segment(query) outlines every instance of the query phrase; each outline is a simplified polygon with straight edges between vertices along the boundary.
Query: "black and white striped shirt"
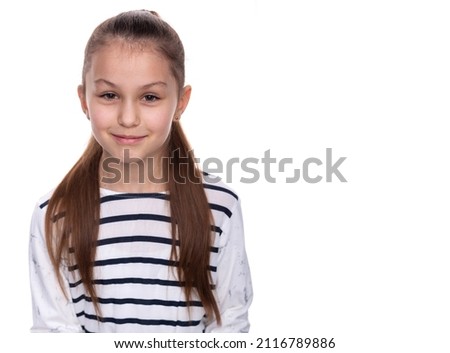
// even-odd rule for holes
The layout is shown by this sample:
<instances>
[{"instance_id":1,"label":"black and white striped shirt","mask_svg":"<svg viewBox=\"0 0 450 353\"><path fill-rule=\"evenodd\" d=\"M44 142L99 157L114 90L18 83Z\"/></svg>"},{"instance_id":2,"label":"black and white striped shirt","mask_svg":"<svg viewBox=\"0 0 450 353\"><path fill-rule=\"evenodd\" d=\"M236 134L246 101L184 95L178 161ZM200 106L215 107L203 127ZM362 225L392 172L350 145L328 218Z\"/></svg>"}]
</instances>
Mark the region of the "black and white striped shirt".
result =
<instances>
[{"instance_id":1,"label":"black and white striped shirt","mask_svg":"<svg viewBox=\"0 0 450 353\"><path fill-rule=\"evenodd\" d=\"M183 288L177 279L176 270L170 260L172 238L171 232L169 202L167 193L125 193L101 189L100 226L94 269L95 284L99 300L102 319L98 320L91 300L80 281L76 265L72 268L61 267L66 292L65 296L58 283L45 246L44 219L50 193L39 201L32 218L30 244L30 275L33 304L33 332L247 332L249 328L248 311L252 298L252 287L245 247L240 203L236 194L221 182L205 182L205 189L214 219L215 240L210 253L210 266L216 297L222 317L222 325L207 320L201 302L194 292L188 309Z\"/></svg>"}]
</instances>

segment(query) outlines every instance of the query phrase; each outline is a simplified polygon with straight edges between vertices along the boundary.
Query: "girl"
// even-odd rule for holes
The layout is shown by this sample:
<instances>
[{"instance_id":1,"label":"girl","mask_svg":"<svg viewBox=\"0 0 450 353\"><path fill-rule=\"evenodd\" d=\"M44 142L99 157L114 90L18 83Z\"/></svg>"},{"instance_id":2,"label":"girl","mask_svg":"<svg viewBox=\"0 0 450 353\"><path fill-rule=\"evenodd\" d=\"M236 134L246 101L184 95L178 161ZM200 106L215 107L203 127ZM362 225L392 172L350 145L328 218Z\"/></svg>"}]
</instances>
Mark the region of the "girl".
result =
<instances>
[{"instance_id":1,"label":"girl","mask_svg":"<svg viewBox=\"0 0 450 353\"><path fill-rule=\"evenodd\" d=\"M252 289L244 242L240 204L235 193L219 181L199 172L179 121L189 101L191 88L184 85L184 48L176 32L154 12L142 10L123 13L104 22L95 29L86 46L82 80L78 93L82 108L92 126L92 137L84 153L55 190L39 201L32 218L30 245L30 271L33 305L33 332L248 332L248 309L252 299Z\"/></svg>"}]
</instances>

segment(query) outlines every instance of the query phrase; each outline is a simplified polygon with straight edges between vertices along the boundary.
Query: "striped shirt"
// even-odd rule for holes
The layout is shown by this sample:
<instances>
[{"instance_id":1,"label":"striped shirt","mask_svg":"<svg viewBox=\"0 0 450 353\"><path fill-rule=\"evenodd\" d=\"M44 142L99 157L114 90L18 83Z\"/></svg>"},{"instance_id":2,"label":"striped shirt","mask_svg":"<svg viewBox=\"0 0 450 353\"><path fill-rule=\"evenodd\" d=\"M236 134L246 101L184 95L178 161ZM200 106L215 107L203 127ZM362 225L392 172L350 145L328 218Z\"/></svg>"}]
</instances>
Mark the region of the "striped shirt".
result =
<instances>
[{"instance_id":1,"label":"striped shirt","mask_svg":"<svg viewBox=\"0 0 450 353\"><path fill-rule=\"evenodd\" d=\"M66 295L59 285L47 252L44 230L44 220L50 193L39 200L32 217L30 243L30 276L33 306L33 332L249 332L248 311L252 298L252 286L245 248L240 203L236 194L221 182L205 182L205 190L214 218L214 241L210 253L210 270L222 321L221 327L215 320L207 320L202 303L194 291L188 308L183 288L177 278L176 268L170 258L172 242L168 193L123 193L100 188L100 226L94 268L94 281L99 301L102 318L98 320L92 301L81 283L76 266L71 267L61 266L60 270L63 278Z\"/></svg>"}]
</instances>

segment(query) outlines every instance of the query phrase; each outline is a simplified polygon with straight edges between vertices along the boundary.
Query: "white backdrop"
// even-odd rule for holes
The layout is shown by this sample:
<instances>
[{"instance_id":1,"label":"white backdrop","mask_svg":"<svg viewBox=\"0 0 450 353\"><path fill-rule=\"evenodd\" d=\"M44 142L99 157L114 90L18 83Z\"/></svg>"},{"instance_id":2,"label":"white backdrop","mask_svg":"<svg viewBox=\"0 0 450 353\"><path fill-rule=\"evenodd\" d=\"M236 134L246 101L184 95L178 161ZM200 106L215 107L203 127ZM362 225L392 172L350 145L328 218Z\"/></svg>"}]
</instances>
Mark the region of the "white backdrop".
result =
<instances>
[{"instance_id":1,"label":"white backdrop","mask_svg":"<svg viewBox=\"0 0 450 353\"><path fill-rule=\"evenodd\" d=\"M30 342L31 311L27 263L29 221L36 200L57 184L80 155L89 137L89 125L79 107L76 88L80 81L84 45L95 26L105 19L127 9L154 9L177 30L185 45L187 57L187 82L194 87L191 102L181 121L200 161L213 156L225 162L232 158L262 158L267 149L275 159L292 158L295 165L287 167L283 174L273 164L271 172L277 183L270 183L263 178L264 166L259 163L260 181L248 185L238 179L250 176L235 165L230 184L242 198L247 243L256 296L250 313L254 337L335 337L337 352L448 352L450 286L449 281L449 142L448 131L450 84L450 7L446 1L292 1L247 0L237 1L82 1L72 2L19 0L0 4L1 67L1 150L4 155L1 165L3 245L0 249L2 318L0 329L3 343L10 341ZM332 181L285 183L306 158L315 157L325 161L325 148L332 148L334 159L346 157L339 170L349 182ZM311 175L324 174L324 165L310 169Z\"/></svg>"}]
</instances>

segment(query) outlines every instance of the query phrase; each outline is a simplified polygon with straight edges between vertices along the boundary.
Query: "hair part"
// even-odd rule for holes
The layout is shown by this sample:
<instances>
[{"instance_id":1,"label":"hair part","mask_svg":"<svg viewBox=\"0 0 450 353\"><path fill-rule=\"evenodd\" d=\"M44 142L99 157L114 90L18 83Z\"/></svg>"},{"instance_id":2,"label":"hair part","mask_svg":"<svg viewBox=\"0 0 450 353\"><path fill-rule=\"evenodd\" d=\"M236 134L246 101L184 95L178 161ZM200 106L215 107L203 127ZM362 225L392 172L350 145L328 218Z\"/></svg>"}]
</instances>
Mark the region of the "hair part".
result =
<instances>
[{"instance_id":1,"label":"hair part","mask_svg":"<svg viewBox=\"0 0 450 353\"><path fill-rule=\"evenodd\" d=\"M172 156L169 171L169 192L172 242L171 259L178 264L176 271L179 281L183 284L188 308L194 291L198 294L209 320L215 317L220 325L221 320L220 313L213 291L212 279L209 269L210 252L213 236L211 228L213 218L203 185L202 174L198 168L186 137L178 121L174 121L168 141L168 155ZM61 265L68 265L70 270L78 270L82 282L94 305L99 320L101 320L101 312L94 283L93 266L95 259L99 228L100 206L100 198L99 167L103 149L92 136L86 150L55 190L49 202L45 220L46 240L51 260L61 285L62 281L59 269ZM184 86L185 74L184 62L185 58L183 45L178 35L172 27L160 18L156 12L143 10L122 13L103 22L96 28L88 41L85 51L82 80L84 87L86 74L90 68L93 55L99 50L116 40L141 48L151 47L163 55L168 61L173 75L181 92ZM187 182L181 183L173 177L179 177ZM183 158L183 163L178 163L177 157Z\"/></svg>"}]
</instances>

